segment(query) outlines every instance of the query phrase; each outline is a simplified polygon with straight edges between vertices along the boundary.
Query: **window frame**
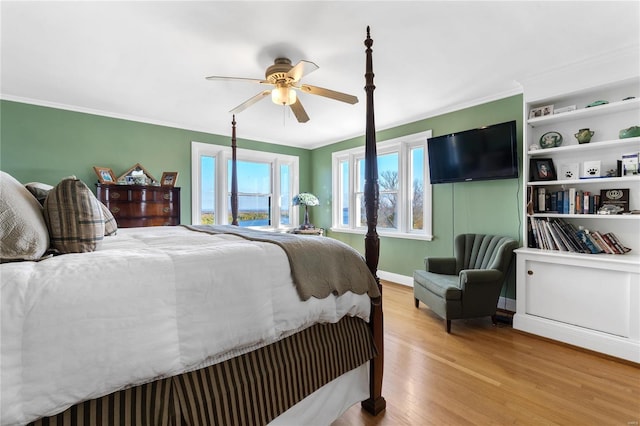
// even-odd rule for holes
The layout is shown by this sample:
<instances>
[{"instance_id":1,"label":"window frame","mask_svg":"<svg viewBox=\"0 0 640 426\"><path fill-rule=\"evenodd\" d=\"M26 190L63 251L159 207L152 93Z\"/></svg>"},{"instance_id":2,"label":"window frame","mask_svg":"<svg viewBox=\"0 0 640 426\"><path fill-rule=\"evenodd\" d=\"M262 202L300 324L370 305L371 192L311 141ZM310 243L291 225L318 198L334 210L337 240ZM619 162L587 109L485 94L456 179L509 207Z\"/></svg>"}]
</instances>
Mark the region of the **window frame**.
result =
<instances>
[{"instance_id":1,"label":"window frame","mask_svg":"<svg viewBox=\"0 0 640 426\"><path fill-rule=\"evenodd\" d=\"M417 133L388 140L377 144L377 156L398 152L398 179L399 183L398 194L399 199L397 229L377 228L378 234L382 236L410 239L417 239L431 241L433 237L432 220L432 186L429 179L429 169L427 140L432 136L432 129ZM331 231L347 233L366 234L367 227L358 225L359 219L356 206L358 189L357 162L365 157L365 146L353 148L332 153L332 224ZM412 175L412 162L411 155L414 148L423 148L423 221L424 229L411 229L413 186L413 181L409 182ZM342 199L342 175L341 166L346 160L349 164L349 216L348 225L342 225L342 219L343 206Z\"/></svg>"},{"instance_id":2,"label":"window frame","mask_svg":"<svg viewBox=\"0 0 640 426\"><path fill-rule=\"evenodd\" d=\"M191 148L191 159L192 173L191 186L192 224L201 224L201 193L202 183L201 156L214 157L215 165L215 225L225 225L229 224L227 213L230 209L229 198L229 178L230 172L228 164L232 157L231 147L192 141ZM295 207L290 204L289 213L290 223L282 226L280 209L281 193L281 179L280 174L282 165L289 165L290 180L289 187L290 194L297 194L299 189L299 157L290 155L244 149L237 148L236 155L238 161L269 163L271 167L271 196L272 200L270 213L271 225L265 226L252 226L248 228L283 231L293 229L299 225L299 214L295 214ZM238 181L243 177L238 176Z\"/></svg>"}]
</instances>

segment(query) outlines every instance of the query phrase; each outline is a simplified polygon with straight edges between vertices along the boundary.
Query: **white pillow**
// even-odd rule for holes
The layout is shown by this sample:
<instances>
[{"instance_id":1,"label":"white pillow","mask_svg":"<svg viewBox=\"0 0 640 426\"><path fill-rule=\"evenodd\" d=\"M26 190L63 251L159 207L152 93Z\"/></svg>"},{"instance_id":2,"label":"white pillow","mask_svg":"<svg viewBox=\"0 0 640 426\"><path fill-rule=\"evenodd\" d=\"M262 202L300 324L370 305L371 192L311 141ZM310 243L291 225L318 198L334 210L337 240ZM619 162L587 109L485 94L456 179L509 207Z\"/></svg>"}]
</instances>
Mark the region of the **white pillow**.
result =
<instances>
[{"instance_id":1,"label":"white pillow","mask_svg":"<svg viewBox=\"0 0 640 426\"><path fill-rule=\"evenodd\" d=\"M0 170L0 260L39 260L49 247L49 236L43 213L43 209L38 201L23 185L10 175Z\"/></svg>"}]
</instances>

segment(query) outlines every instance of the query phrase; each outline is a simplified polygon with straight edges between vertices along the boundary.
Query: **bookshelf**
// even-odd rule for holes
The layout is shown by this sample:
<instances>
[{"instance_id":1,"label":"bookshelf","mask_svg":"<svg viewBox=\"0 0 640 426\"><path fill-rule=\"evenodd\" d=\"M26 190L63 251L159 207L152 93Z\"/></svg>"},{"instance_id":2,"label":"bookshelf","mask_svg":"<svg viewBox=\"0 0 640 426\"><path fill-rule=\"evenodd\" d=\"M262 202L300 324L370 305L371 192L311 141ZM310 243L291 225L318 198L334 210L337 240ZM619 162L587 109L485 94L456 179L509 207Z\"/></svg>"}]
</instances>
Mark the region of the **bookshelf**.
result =
<instances>
[{"instance_id":1,"label":"bookshelf","mask_svg":"<svg viewBox=\"0 0 640 426\"><path fill-rule=\"evenodd\" d=\"M619 139L619 130L640 124L640 80L637 77L576 90L538 97L524 86L525 102L523 172L524 180L523 233L524 247L517 250L517 296L514 328L635 362L640 363L640 214L597 214L597 208L591 213L564 210L555 202L552 209L548 200L544 207L529 205L529 196L537 197L542 188L548 194L575 192L592 197L613 189L629 190L628 210L640 210L640 175L617 176L617 162L624 154L640 152L640 137ZM530 229L531 221L551 223L558 220L577 228L614 234L622 245L632 250L625 254L589 254L570 250L568 242L542 247ZM529 167L551 160L556 171L554 180L536 180L535 171ZM550 148L539 148L539 139L548 131L562 134L562 144ZM529 112L549 105L564 112L529 118ZM585 127L595 132L589 143L580 144L573 135ZM599 162L599 174L589 176L586 170L592 170L595 162ZM607 100L608 104L590 107L585 107L596 100ZM614 176L603 177L610 171Z\"/></svg>"}]
</instances>

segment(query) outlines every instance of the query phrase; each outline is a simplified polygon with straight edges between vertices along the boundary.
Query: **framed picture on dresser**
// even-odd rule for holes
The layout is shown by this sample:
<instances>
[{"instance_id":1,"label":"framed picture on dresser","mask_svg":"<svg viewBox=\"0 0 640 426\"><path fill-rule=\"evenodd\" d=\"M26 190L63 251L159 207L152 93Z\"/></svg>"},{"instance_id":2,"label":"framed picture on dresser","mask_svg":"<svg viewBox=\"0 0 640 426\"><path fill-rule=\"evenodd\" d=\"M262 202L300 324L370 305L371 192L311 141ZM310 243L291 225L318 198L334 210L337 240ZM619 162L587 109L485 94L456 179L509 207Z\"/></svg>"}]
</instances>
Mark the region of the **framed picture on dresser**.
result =
<instances>
[{"instance_id":1,"label":"framed picture on dresser","mask_svg":"<svg viewBox=\"0 0 640 426\"><path fill-rule=\"evenodd\" d=\"M105 184L115 184L117 181L114 173L111 168L95 166L93 168L95 172L98 177L100 183Z\"/></svg>"},{"instance_id":2,"label":"framed picture on dresser","mask_svg":"<svg viewBox=\"0 0 640 426\"><path fill-rule=\"evenodd\" d=\"M178 176L178 172L163 172L160 182L161 186L174 187L177 181Z\"/></svg>"},{"instance_id":3,"label":"framed picture on dresser","mask_svg":"<svg viewBox=\"0 0 640 426\"><path fill-rule=\"evenodd\" d=\"M136 163L135 165L128 169L125 173L118 177L118 181L129 184L150 185L157 184L158 182L140 163Z\"/></svg>"}]
</instances>

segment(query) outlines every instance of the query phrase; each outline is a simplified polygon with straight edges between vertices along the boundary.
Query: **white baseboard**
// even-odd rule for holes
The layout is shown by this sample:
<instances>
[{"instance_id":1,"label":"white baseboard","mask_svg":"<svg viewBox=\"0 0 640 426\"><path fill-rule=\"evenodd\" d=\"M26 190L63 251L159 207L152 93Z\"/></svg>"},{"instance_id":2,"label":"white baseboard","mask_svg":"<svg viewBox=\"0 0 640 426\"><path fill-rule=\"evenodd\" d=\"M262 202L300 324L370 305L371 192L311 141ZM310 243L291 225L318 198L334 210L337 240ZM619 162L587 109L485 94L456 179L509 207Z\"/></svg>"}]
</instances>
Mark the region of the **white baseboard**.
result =
<instances>
[{"instance_id":1,"label":"white baseboard","mask_svg":"<svg viewBox=\"0 0 640 426\"><path fill-rule=\"evenodd\" d=\"M377 274L380 279L403 285L410 287L413 287L413 276L406 276L390 272L383 271L378 269Z\"/></svg>"},{"instance_id":2,"label":"white baseboard","mask_svg":"<svg viewBox=\"0 0 640 426\"><path fill-rule=\"evenodd\" d=\"M407 286L413 288L413 277L380 270L378 270L377 273L380 279ZM501 296L498 301L498 305L497 305L499 309L514 312L516 311L516 300L514 299L506 298Z\"/></svg>"}]
</instances>

